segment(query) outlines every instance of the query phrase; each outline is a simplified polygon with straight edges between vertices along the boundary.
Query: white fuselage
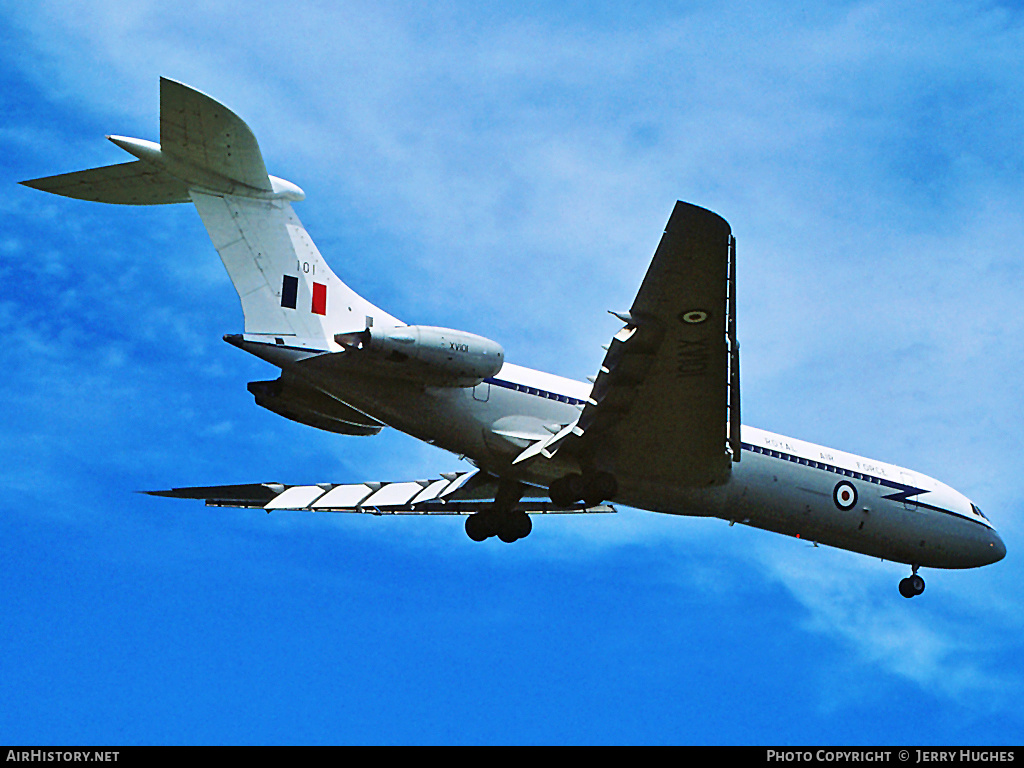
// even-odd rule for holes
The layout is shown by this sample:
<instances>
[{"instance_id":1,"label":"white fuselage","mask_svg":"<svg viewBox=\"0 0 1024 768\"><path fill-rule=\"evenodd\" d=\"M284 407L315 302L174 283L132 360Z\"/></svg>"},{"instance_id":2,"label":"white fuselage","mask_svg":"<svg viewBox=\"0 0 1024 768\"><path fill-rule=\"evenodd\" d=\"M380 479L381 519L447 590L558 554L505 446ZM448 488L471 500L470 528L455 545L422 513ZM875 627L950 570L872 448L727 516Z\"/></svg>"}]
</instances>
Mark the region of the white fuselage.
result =
<instances>
[{"instance_id":1,"label":"white fuselage","mask_svg":"<svg viewBox=\"0 0 1024 768\"><path fill-rule=\"evenodd\" d=\"M897 562L936 568L971 568L999 561L1006 550L994 527L964 495L930 477L908 469L746 426L742 427L742 454L725 484L697 489L618 477L619 491L610 501L645 510L681 515L715 517ZM393 428L465 457L484 470L542 488L579 467L561 452L515 465L511 461L534 440L545 438L577 417L590 392L591 385L508 363L498 373L475 387L425 387L411 382L362 376L318 378L316 385ZM243 348L283 367L305 354L253 344Z\"/></svg>"}]
</instances>

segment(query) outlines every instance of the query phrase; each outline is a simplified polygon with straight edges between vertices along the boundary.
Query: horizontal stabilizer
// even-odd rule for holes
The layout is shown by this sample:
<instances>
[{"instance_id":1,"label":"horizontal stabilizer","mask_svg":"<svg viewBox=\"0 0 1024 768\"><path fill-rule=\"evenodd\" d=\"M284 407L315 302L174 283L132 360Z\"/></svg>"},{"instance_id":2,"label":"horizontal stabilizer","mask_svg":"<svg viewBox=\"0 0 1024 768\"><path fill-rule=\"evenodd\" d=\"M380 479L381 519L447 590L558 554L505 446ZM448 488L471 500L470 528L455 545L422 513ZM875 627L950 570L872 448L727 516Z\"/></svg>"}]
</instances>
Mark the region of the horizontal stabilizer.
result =
<instances>
[{"instance_id":1,"label":"horizontal stabilizer","mask_svg":"<svg viewBox=\"0 0 1024 768\"><path fill-rule=\"evenodd\" d=\"M190 202L189 190L259 199L297 201L305 198L302 190L290 182L269 175L255 137L244 121L228 108L195 89L161 77L160 143L123 136L107 136L113 143L136 157L138 161L27 181L23 184L40 190L75 198L107 203L143 205Z\"/></svg>"},{"instance_id":2,"label":"horizontal stabilizer","mask_svg":"<svg viewBox=\"0 0 1024 768\"><path fill-rule=\"evenodd\" d=\"M210 97L186 85L162 77L160 81L160 150L179 162L209 171L257 190L272 192L272 187L264 161L256 139L250 128L238 115Z\"/></svg>"},{"instance_id":3,"label":"horizontal stabilizer","mask_svg":"<svg viewBox=\"0 0 1024 768\"><path fill-rule=\"evenodd\" d=\"M137 160L130 162L52 176L21 182L25 186L63 196L96 202L132 205L146 205L191 202L186 183L148 163Z\"/></svg>"},{"instance_id":4,"label":"horizontal stabilizer","mask_svg":"<svg viewBox=\"0 0 1024 768\"><path fill-rule=\"evenodd\" d=\"M488 508L494 501L494 492L486 493L489 477L478 472L445 474L439 479L402 482L373 482L339 485L326 483L302 486L286 486L273 483L172 489L168 491L148 491L150 495L204 500L207 506L247 508L261 508L268 512L276 510L365 513L372 514L469 515ZM531 498L528 493L515 508L528 514L560 514L611 513L616 511L609 505L586 506L582 503L559 507L548 501L539 489L533 489L542 495ZM498 489L495 481L493 491Z\"/></svg>"}]
</instances>

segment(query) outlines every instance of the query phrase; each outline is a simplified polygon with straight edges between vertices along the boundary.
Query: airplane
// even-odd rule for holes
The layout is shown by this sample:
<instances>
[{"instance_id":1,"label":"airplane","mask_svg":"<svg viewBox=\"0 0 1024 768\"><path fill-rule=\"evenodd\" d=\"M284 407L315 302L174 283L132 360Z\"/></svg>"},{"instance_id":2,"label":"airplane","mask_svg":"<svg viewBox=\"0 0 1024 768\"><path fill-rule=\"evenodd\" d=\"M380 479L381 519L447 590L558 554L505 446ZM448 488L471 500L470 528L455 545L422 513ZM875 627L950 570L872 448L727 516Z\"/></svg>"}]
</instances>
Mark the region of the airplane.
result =
<instances>
[{"instance_id":1,"label":"airplane","mask_svg":"<svg viewBox=\"0 0 1024 768\"><path fill-rule=\"evenodd\" d=\"M611 313L624 324L610 341L596 374L585 383L506 362L501 344L467 331L405 323L357 294L333 273L291 207L306 196L297 185L268 174L257 140L244 121L224 105L187 85L161 77L159 143L121 136L106 137L135 158L128 162L21 182L35 189L84 200L131 206L193 202L240 298L244 331L223 340L280 368L279 378L247 384L257 404L290 420L342 435L372 436L388 426L466 458L475 469L418 481L299 485L271 482L149 491L152 495L203 500L208 506L382 514L463 514L467 536L478 542L494 536L509 544L532 532L531 515L610 513L618 505L682 516L713 517L911 566L911 574L899 582L899 593L908 599L924 592L920 568L965 569L995 563L1005 557L1005 547L994 526L971 500L942 482L912 470L742 425L736 314L736 244L729 223L713 212L677 201L630 310Z\"/></svg>"}]
</instances>

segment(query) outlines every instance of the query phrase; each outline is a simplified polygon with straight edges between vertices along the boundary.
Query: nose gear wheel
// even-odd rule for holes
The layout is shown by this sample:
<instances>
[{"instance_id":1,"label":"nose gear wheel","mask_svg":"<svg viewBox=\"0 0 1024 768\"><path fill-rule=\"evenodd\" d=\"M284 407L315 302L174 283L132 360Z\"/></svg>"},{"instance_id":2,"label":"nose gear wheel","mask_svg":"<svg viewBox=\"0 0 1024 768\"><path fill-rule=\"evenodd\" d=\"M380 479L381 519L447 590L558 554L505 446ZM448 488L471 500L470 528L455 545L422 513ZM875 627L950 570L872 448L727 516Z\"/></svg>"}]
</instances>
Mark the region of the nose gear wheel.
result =
<instances>
[{"instance_id":1,"label":"nose gear wheel","mask_svg":"<svg viewBox=\"0 0 1024 768\"><path fill-rule=\"evenodd\" d=\"M911 598L921 594L925 588L925 582L923 578L917 574L918 566L914 564L912 575L901 580L899 584L899 591L902 596L906 598Z\"/></svg>"}]
</instances>

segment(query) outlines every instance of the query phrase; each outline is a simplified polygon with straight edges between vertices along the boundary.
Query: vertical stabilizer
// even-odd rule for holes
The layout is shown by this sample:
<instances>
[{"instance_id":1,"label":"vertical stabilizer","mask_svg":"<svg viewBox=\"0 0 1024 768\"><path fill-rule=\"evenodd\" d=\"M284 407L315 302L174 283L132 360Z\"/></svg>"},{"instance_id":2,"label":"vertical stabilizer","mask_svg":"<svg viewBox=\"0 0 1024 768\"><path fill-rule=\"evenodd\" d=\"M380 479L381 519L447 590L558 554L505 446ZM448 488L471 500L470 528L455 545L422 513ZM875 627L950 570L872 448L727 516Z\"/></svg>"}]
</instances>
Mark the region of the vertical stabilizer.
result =
<instances>
[{"instance_id":1,"label":"vertical stabilizer","mask_svg":"<svg viewBox=\"0 0 1024 768\"><path fill-rule=\"evenodd\" d=\"M100 202L145 205L193 201L241 299L246 335L289 337L290 342L321 349L335 349L334 334L364 331L369 325L395 326L402 323L350 290L330 269L292 209L291 202L305 199L298 186L268 174L256 138L243 120L221 103L181 83L161 77L160 143L120 136L108 136L111 141L137 158L132 162L22 182L31 187L61 195Z\"/></svg>"},{"instance_id":2,"label":"vertical stabilizer","mask_svg":"<svg viewBox=\"0 0 1024 768\"><path fill-rule=\"evenodd\" d=\"M243 308L246 335L290 336L329 349L335 333L364 330L370 317L379 324L395 325L399 322L355 293L332 272L293 210L290 201L304 197L298 187L268 175L257 140L245 122L225 106L186 85L161 78L160 152L172 162L233 183L227 188L213 184L191 188L190 195L238 293Z\"/></svg>"},{"instance_id":3,"label":"vertical stabilizer","mask_svg":"<svg viewBox=\"0 0 1024 768\"><path fill-rule=\"evenodd\" d=\"M290 336L311 342L322 341L328 349L334 334L362 330L367 327L367 318L377 325L399 325L399 321L356 294L332 272L287 201L254 199L229 195L214 195L192 190L191 196L240 298L245 320L245 333L272 336Z\"/></svg>"}]
</instances>

